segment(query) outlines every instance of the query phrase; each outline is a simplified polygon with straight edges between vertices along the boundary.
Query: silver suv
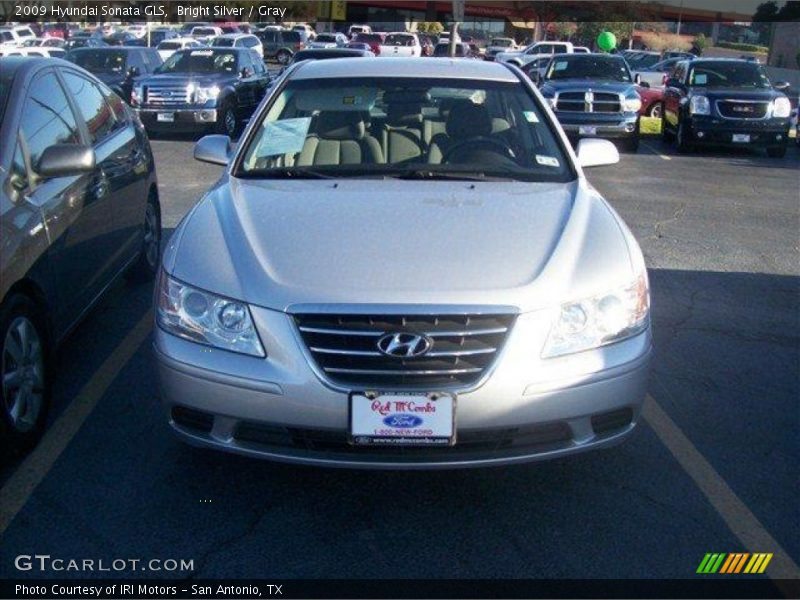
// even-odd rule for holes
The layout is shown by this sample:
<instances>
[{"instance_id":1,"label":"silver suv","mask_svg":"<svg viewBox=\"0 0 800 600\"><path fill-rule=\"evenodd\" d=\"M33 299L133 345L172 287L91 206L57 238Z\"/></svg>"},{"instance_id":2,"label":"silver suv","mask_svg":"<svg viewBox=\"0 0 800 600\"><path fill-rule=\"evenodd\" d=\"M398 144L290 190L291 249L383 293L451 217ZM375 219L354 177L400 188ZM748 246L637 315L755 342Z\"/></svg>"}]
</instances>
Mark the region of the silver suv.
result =
<instances>
[{"instance_id":1,"label":"silver suv","mask_svg":"<svg viewBox=\"0 0 800 600\"><path fill-rule=\"evenodd\" d=\"M424 468L496 465L561 456L617 443L633 431L645 393L651 342L647 272L640 249L624 222L585 180L581 167L618 162L618 151L607 140L582 140L575 155L540 95L516 67L493 62L402 59L387 61L354 58L302 63L290 68L249 125L235 151L225 136L206 136L195 147L195 158L227 166L224 175L180 224L165 251L156 298L156 348L166 416L177 434L193 444L275 460L338 467Z\"/></svg>"}]
</instances>

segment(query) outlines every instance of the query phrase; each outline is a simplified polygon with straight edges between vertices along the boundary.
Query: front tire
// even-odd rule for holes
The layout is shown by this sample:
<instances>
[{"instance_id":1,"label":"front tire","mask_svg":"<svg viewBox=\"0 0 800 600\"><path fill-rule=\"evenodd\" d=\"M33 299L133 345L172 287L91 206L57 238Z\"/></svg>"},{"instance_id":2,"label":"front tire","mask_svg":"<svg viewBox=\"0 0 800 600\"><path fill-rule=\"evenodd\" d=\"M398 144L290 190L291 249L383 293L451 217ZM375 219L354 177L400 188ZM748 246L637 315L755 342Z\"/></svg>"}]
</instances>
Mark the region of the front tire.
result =
<instances>
[{"instance_id":1,"label":"front tire","mask_svg":"<svg viewBox=\"0 0 800 600\"><path fill-rule=\"evenodd\" d=\"M49 373L49 359L45 333L44 320L34 304L25 294L13 294L0 309L0 445L15 453L22 453L32 448L39 440L43 433L51 398L51 383Z\"/></svg>"},{"instance_id":2,"label":"front tire","mask_svg":"<svg viewBox=\"0 0 800 600\"><path fill-rule=\"evenodd\" d=\"M771 147L767 148L767 153L770 158L782 158L786 155L787 149L785 145L783 146Z\"/></svg>"},{"instance_id":3,"label":"front tire","mask_svg":"<svg viewBox=\"0 0 800 600\"><path fill-rule=\"evenodd\" d=\"M145 214L143 239L139 257L129 272L128 277L131 281L142 283L153 280L157 273L160 265L161 228L160 206L155 192L151 192L147 204Z\"/></svg>"},{"instance_id":4,"label":"front tire","mask_svg":"<svg viewBox=\"0 0 800 600\"><path fill-rule=\"evenodd\" d=\"M216 126L217 133L228 136L232 138L234 137L239 127L238 118L236 114L235 108L232 102L226 101L223 105L218 114L218 120Z\"/></svg>"},{"instance_id":5,"label":"front tire","mask_svg":"<svg viewBox=\"0 0 800 600\"><path fill-rule=\"evenodd\" d=\"M662 102L655 102L650 107L648 111L648 116L652 118L661 118L663 113Z\"/></svg>"},{"instance_id":6,"label":"front tire","mask_svg":"<svg viewBox=\"0 0 800 600\"><path fill-rule=\"evenodd\" d=\"M688 141L686 128L683 122L684 121L680 121L678 127L676 135L676 148L679 153L686 153L690 152L693 148L690 142Z\"/></svg>"}]
</instances>

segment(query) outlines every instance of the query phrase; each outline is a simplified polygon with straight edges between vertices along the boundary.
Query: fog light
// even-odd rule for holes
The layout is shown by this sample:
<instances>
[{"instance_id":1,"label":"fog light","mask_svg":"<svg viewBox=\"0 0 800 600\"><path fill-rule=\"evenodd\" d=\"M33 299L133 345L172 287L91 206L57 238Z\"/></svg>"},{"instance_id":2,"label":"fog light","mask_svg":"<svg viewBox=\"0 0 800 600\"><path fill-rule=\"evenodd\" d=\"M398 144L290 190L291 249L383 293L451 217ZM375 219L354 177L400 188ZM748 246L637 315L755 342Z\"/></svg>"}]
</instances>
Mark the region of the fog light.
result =
<instances>
[{"instance_id":1,"label":"fog light","mask_svg":"<svg viewBox=\"0 0 800 600\"><path fill-rule=\"evenodd\" d=\"M777 136L776 134L776 140L781 141L783 138L782 134L778 134Z\"/></svg>"},{"instance_id":2,"label":"fog light","mask_svg":"<svg viewBox=\"0 0 800 600\"><path fill-rule=\"evenodd\" d=\"M633 132L635 128L635 124L629 123L630 124L626 124L625 128L626 132Z\"/></svg>"},{"instance_id":3,"label":"fog light","mask_svg":"<svg viewBox=\"0 0 800 600\"><path fill-rule=\"evenodd\" d=\"M704 138L705 137L705 133L701 131L700 131L696 133L696 136L700 139Z\"/></svg>"}]
</instances>

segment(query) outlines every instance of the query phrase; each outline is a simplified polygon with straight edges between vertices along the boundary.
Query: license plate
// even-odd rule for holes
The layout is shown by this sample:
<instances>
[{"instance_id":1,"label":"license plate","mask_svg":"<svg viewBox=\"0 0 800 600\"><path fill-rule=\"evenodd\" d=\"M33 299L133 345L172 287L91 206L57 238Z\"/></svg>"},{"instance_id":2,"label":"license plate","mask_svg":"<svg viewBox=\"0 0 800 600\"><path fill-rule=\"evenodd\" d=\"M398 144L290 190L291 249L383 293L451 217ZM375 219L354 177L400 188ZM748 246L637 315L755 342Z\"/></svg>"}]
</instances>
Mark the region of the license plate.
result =
<instances>
[{"instance_id":1,"label":"license plate","mask_svg":"<svg viewBox=\"0 0 800 600\"><path fill-rule=\"evenodd\" d=\"M160 122L174 122L174 113L157 113L157 121Z\"/></svg>"},{"instance_id":2,"label":"license plate","mask_svg":"<svg viewBox=\"0 0 800 600\"><path fill-rule=\"evenodd\" d=\"M579 134L582 135L596 135L597 131L597 127L595 126L579 126Z\"/></svg>"},{"instance_id":3,"label":"license plate","mask_svg":"<svg viewBox=\"0 0 800 600\"><path fill-rule=\"evenodd\" d=\"M350 438L353 445L437 446L447 446L455 444L455 418L456 396L448 393L409 394L389 393L384 394L376 393L365 394L353 392L350 396Z\"/></svg>"},{"instance_id":4,"label":"license plate","mask_svg":"<svg viewBox=\"0 0 800 600\"><path fill-rule=\"evenodd\" d=\"M749 143L752 137L748 134L733 134L732 139L733 143Z\"/></svg>"}]
</instances>

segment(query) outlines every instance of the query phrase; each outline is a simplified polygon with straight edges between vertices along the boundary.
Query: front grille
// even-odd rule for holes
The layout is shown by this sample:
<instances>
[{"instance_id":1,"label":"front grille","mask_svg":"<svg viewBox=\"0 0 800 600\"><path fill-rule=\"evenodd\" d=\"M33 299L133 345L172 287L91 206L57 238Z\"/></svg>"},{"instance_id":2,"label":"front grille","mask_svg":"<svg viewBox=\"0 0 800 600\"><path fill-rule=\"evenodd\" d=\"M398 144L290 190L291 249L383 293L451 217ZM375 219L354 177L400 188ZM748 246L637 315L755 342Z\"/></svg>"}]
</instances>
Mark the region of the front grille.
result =
<instances>
[{"instance_id":1,"label":"front grille","mask_svg":"<svg viewBox=\"0 0 800 600\"><path fill-rule=\"evenodd\" d=\"M308 451L344 454L367 454L371 456L402 456L410 458L427 458L483 452L526 450L545 451L565 446L573 440L571 430L565 422L556 422L527 426L462 431L458 432L456 445L444 447L374 446L364 447L350 445L347 431L300 428L261 423L241 422L233 435L237 441L264 446L291 448Z\"/></svg>"},{"instance_id":2,"label":"front grille","mask_svg":"<svg viewBox=\"0 0 800 600\"><path fill-rule=\"evenodd\" d=\"M188 102L188 95L186 86L178 86L172 85L170 86L145 86L143 90L143 104L159 107L166 107L183 105Z\"/></svg>"},{"instance_id":3,"label":"front grille","mask_svg":"<svg viewBox=\"0 0 800 600\"><path fill-rule=\"evenodd\" d=\"M295 319L302 337L318 366L331 381L353 388L364 389L429 389L444 387L459 387L474 384L494 361L505 340L514 320L514 315L354 315L298 314ZM411 333L425 335L433 343L424 355L411 358L388 356L378 350L378 341L387 333Z\"/></svg>"},{"instance_id":4,"label":"front grille","mask_svg":"<svg viewBox=\"0 0 800 600\"><path fill-rule=\"evenodd\" d=\"M171 416L173 421L177 424L183 427L207 433L213 429L214 418L212 414L202 411L180 406L174 406L171 410Z\"/></svg>"},{"instance_id":5,"label":"front grille","mask_svg":"<svg viewBox=\"0 0 800 600\"><path fill-rule=\"evenodd\" d=\"M603 92L592 92L592 102L586 102L586 92L582 91L578 92L565 92L558 95L556 106L556 111L579 112L616 113L621 112L620 98L618 94Z\"/></svg>"},{"instance_id":6,"label":"front grille","mask_svg":"<svg viewBox=\"0 0 800 600\"><path fill-rule=\"evenodd\" d=\"M592 416L591 419L592 428L597 435L605 434L627 427L632 422L633 416L633 411L629 408L620 409Z\"/></svg>"},{"instance_id":7,"label":"front grille","mask_svg":"<svg viewBox=\"0 0 800 600\"><path fill-rule=\"evenodd\" d=\"M769 106L769 102L729 100L718 100L716 103L720 115L727 118L742 119L761 119L766 116Z\"/></svg>"}]
</instances>

